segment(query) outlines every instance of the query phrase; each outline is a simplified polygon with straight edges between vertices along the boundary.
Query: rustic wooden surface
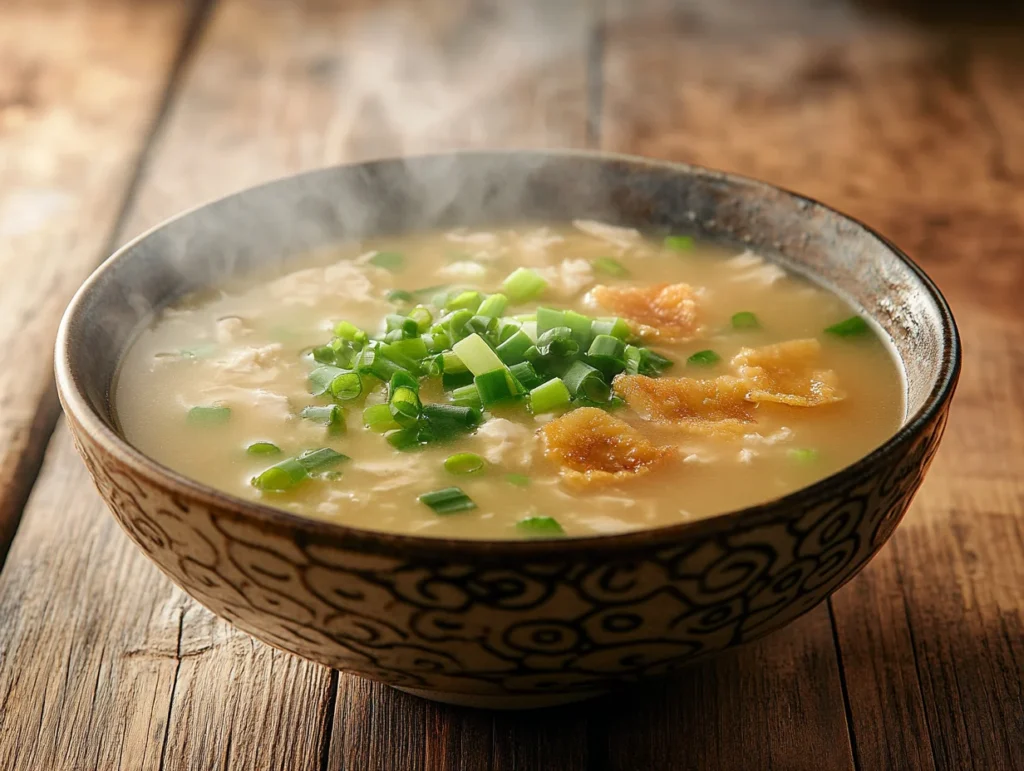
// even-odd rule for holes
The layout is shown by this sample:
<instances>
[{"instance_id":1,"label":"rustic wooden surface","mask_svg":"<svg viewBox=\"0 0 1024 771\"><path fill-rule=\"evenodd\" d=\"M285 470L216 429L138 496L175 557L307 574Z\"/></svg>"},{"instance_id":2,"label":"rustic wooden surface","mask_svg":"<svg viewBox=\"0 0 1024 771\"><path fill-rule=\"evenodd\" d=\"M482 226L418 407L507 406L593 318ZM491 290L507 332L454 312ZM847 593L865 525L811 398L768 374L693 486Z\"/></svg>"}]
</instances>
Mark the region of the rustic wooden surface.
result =
<instances>
[{"instance_id":1,"label":"rustic wooden surface","mask_svg":"<svg viewBox=\"0 0 1024 771\"><path fill-rule=\"evenodd\" d=\"M1024 410L1017 395L1024 370L1024 324L1018 306L1024 270L1024 31L1000 3L945 4L939 24L917 0L632 0L493 2L198 0L191 5L160 0L9 0L0 7L0 456L0 554L27 503L0 577L0 769L558 769L1022 769L1024 762ZM646 688L574 708L534 714L492 714L432 704L300 661L255 642L189 601L131 546L95 495L62 425L49 437L57 410L49 373L53 332L68 295L111 246L184 207L270 177L346 160L453 146L594 146L689 161L758 176L824 199L881 229L918 259L945 290L960 323L967 357L945 444L909 516L876 560L828 603L771 638Z\"/></svg>"}]
</instances>

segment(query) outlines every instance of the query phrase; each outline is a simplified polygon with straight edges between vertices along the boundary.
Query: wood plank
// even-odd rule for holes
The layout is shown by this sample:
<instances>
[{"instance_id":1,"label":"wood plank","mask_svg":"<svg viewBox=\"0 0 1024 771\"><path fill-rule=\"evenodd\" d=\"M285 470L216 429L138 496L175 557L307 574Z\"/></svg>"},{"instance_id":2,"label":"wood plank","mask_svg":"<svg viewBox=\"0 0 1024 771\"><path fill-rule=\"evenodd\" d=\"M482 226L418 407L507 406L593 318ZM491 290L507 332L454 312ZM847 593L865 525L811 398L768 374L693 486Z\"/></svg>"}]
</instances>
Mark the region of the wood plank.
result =
<instances>
[{"instance_id":1,"label":"wood plank","mask_svg":"<svg viewBox=\"0 0 1024 771\"><path fill-rule=\"evenodd\" d=\"M325 4L228 1L218 5L154 146L122 236L137 232L194 203L290 172L375 155L459 146L582 144L586 135L584 39L589 25L580 24L580 41L566 47L563 32L553 41L544 29L560 29L562 10L540 2L485 14L475 5L435 2L412 17L410 3L370 12L376 3ZM96 669L120 684L123 662L159 662L130 673L134 690L119 690L101 705L131 710L136 693L153 694L153 716L144 729L158 753L145 756L163 768L354 768L463 768L463 758L490 756L491 720L466 719L466 711L441 708L353 677L337 676L252 641L187 600L143 560L89 496L55 507L62 490L78 490L82 482L80 464L66 448L66 432L58 431L50 465L31 504L0 583L0 598L12 597L11 586L48 596L34 617L37 626L68 616L68 638L85 628ZM92 719L93 703L54 691L19 689L10 684L21 751L40 714L52 725ZM122 618L99 624L96 603L65 608L65 601L101 591L127 590L122 602L140 616L161 618L159 653L144 639L145 656L127 656ZM34 565L30 557L45 548L55 555L74 550L77 540L44 543L41 532L67 518L90 525L105 544L104 559L86 565L80 555ZM8 642L12 674L34 645L46 645L56 657L68 643L62 634L51 639L17 626ZM104 758L135 747L112 727L97 725L88 750ZM483 74L476 62L485 49L495 66ZM35 753L59 767L60 756L48 749ZM80 558L83 567L62 573L55 568ZM125 563L132 568L113 576L104 566ZM585 4L569 7L572 18L582 18ZM33 685L50 683L49 674L38 672ZM74 485L65 488L64 474L77 474ZM323 741L333 727L330 747Z\"/></svg>"},{"instance_id":2,"label":"wood plank","mask_svg":"<svg viewBox=\"0 0 1024 771\"><path fill-rule=\"evenodd\" d=\"M1019 590L1024 550L1020 469L1024 463L1024 420L1014 384L1024 370L1016 308L1024 271L1024 196L1020 189L1024 120L1017 96L1024 85L1017 27L983 31L905 25L867 7L899 5L786 0L766 8L758 3L641 3L615 9L607 46L604 136L606 146L708 165L760 177L825 200L879 228L921 261L946 292L960 323L967 360L943 449L908 519L876 561L834 598L833 606L858 764L865 768L1012 768L1024 763L1021 688L1022 609ZM654 72L673 85L672 94L643 76Z\"/></svg>"},{"instance_id":3,"label":"wood plank","mask_svg":"<svg viewBox=\"0 0 1024 771\"><path fill-rule=\"evenodd\" d=\"M68 0L4 0L0 30L0 267L4 280L0 285L0 562L6 551L59 410L52 384L52 343L61 312L77 287L105 254L149 127L154 118L190 11L188 4L162 0L141 5L127 1L87 4Z\"/></svg>"},{"instance_id":4,"label":"wood plank","mask_svg":"<svg viewBox=\"0 0 1024 771\"><path fill-rule=\"evenodd\" d=\"M815 612L798 619L793 625L747 647L728 653L713 661L687 669L664 684L610 699L606 709L597 703L590 728L594 756L603 760L595 767L610 770L637 768L647 771L780 768L795 771L852 768L842 692L837 675L832 630L828 614Z\"/></svg>"}]
</instances>

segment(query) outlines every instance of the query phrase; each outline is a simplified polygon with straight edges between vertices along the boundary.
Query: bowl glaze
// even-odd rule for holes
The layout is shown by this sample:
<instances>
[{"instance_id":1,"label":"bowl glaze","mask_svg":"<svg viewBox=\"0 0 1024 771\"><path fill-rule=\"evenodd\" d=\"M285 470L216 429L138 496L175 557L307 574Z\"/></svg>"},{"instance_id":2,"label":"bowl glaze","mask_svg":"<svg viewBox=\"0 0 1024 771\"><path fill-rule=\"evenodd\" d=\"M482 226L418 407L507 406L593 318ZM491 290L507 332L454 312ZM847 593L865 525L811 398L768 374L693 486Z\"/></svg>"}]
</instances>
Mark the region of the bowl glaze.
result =
<instances>
[{"instance_id":1,"label":"bowl glaze","mask_svg":"<svg viewBox=\"0 0 1024 771\"><path fill-rule=\"evenodd\" d=\"M440 701L495 708L545 707L589 697L621 684L655 676L771 632L812 608L860 570L891 534L909 506L939 444L960 367L959 339L951 313L935 286L908 258L875 232L818 203L762 183L694 167L629 157L577 152L506 152L436 155L343 166L287 178L219 200L167 222L120 249L81 288L66 311L56 345L58 390L78 449L104 500L133 541L177 584L204 606L260 640L296 655ZM758 250L860 305L889 336L905 371L907 412L903 425L883 446L830 478L766 504L690 523L622 535L540 542L446 540L378 533L303 518L225 494L186 479L137 452L120 434L109 400L117 365L134 334L156 310L193 291L233 275L286 263L302 253L345 239L431 227L485 226L526 221L563 221L580 216L655 232L679 231Z\"/></svg>"}]
</instances>

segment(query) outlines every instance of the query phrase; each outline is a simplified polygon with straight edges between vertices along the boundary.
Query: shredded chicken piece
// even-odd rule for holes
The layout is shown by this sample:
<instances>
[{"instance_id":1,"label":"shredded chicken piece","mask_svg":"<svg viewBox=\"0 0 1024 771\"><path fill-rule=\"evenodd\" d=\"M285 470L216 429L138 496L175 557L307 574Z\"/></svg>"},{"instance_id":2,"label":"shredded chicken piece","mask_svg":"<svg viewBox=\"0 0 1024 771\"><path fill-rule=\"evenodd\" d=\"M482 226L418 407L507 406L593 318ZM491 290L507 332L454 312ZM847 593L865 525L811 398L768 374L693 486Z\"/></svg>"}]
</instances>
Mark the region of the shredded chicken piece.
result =
<instances>
[{"instance_id":1,"label":"shredded chicken piece","mask_svg":"<svg viewBox=\"0 0 1024 771\"><path fill-rule=\"evenodd\" d=\"M574 220L573 225L579 230L587 234L621 248L627 248L639 244L642 239L641 233L635 229L611 225L591 220Z\"/></svg>"},{"instance_id":2,"label":"shredded chicken piece","mask_svg":"<svg viewBox=\"0 0 1024 771\"><path fill-rule=\"evenodd\" d=\"M546 457L560 466L560 473L567 482L579 486L601 485L634 479L664 465L675 456L674 448L658 448L628 424L597 408L588 407L574 410L540 429L544 439Z\"/></svg>"},{"instance_id":3,"label":"shredded chicken piece","mask_svg":"<svg viewBox=\"0 0 1024 771\"><path fill-rule=\"evenodd\" d=\"M774 402L798 407L817 406L840 401L845 398L845 393L838 388L838 379L834 371L814 368L821 349L820 343L814 339L799 339L753 349L743 348L732 360L732 365L743 379L748 381L750 388L746 398L754 402Z\"/></svg>"},{"instance_id":4,"label":"shredded chicken piece","mask_svg":"<svg viewBox=\"0 0 1024 771\"><path fill-rule=\"evenodd\" d=\"M513 467L527 467L531 464L534 447L530 429L503 418L494 418L485 422L475 433L475 437L483 443L482 454L491 464Z\"/></svg>"},{"instance_id":5,"label":"shredded chicken piece","mask_svg":"<svg viewBox=\"0 0 1024 771\"><path fill-rule=\"evenodd\" d=\"M644 287L612 287L599 285L590 292L590 296L597 304L633 323L637 334L644 338L658 338L674 341L684 341L693 338L697 330L697 303L695 290L687 284L661 284Z\"/></svg>"},{"instance_id":6,"label":"shredded chicken piece","mask_svg":"<svg viewBox=\"0 0 1024 771\"><path fill-rule=\"evenodd\" d=\"M701 434L742 433L753 420L754 405L745 399L750 384L736 377L726 376L705 380L686 378L654 378L638 375L619 375L613 382L615 393L624 399L629 406L646 420Z\"/></svg>"},{"instance_id":7,"label":"shredded chicken piece","mask_svg":"<svg viewBox=\"0 0 1024 771\"><path fill-rule=\"evenodd\" d=\"M726 260L726 264L737 269L737 273L732 277L732 281L745 281L758 282L769 286L784 277L786 273L780 266L767 262L764 258L749 251Z\"/></svg>"},{"instance_id":8,"label":"shredded chicken piece","mask_svg":"<svg viewBox=\"0 0 1024 771\"><path fill-rule=\"evenodd\" d=\"M237 316L227 316L221 318L216 321L216 336L219 343L228 344L235 342L240 338L249 333L250 329L242 318Z\"/></svg>"},{"instance_id":9,"label":"shredded chicken piece","mask_svg":"<svg viewBox=\"0 0 1024 771\"><path fill-rule=\"evenodd\" d=\"M486 276L488 270L486 266L478 262L470 260L459 260L448 264L441 268L438 272L446 277L467 280L473 280L480 279Z\"/></svg>"},{"instance_id":10,"label":"shredded chicken piece","mask_svg":"<svg viewBox=\"0 0 1024 771\"><path fill-rule=\"evenodd\" d=\"M577 295L592 284L594 280L593 270L590 262L584 259L567 259L554 266L539 268L535 269L548 283L548 288L563 297L572 297Z\"/></svg>"}]
</instances>

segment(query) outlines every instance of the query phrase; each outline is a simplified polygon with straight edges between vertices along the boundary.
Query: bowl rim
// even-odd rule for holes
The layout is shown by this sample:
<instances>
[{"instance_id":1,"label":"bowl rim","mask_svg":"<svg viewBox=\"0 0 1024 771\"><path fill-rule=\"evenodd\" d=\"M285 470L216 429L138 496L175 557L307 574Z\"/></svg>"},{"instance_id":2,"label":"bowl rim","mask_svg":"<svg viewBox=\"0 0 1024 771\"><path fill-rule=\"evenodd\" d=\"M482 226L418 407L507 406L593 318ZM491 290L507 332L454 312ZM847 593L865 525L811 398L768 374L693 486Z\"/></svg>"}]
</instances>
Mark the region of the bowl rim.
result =
<instances>
[{"instance_id":1,"label":"bowl rim","mask_svg":"<svg viewBox=\"0 0 1024 771\"><path fill-rule=\"evenodd\" d=\"M939 415L952 396L960 374L962 354L960 337L950 306L933 281L915 261L883 235L861 221L815 199L759 179L696 165L635 155L586 149L489 149L442 152L368 159L282 176L193 206L159 223L126 242L94 269L73 296L60 322L55 347L55 374L58 393L67 417L89 435L90 439L137 473L236 521L252 521L263 526L306 534L357 551L386 555L424 555L432 557L542 557L647 550L679 544L692 537L731 530L737 525L798 516L804 503L820 500L829 489L872 468L878 461L912 440ZM81 306L102 275L130 255L135 246L158 231L210 205L289 181L382 163L451 158L458 156L519 156L578 158L659 168L685 176L696 176L749 188L761 193L779 193L844 220L880 242L917 277L939 315L944 346L937 381L923 403L887 440L867 454L826 477L784 495L750 506L691 521L620 533L550 539L510 539L440 538L372 530L305 516L230 494L189 478L143 454L102 420L82 391L77 374L70 367L69 345Z\"/></svg>"}]
</instances>

